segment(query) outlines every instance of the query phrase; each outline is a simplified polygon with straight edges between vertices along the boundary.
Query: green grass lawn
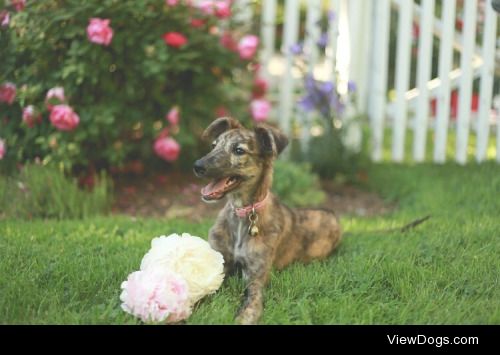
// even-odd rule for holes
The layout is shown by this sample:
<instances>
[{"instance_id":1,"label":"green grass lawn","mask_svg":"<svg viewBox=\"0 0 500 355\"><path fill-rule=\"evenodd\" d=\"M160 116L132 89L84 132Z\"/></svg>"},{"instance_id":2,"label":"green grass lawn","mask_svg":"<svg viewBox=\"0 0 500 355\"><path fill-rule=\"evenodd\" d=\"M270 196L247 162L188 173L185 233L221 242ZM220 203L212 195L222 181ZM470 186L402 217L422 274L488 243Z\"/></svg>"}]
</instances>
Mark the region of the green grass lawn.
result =
<instances>
[{"instance_id":1,"label":"green grass lawn","mask_svg":"<svg viewBox=\"0 0 500 355\"><path fill-rule=\"evenodd\" d=\"M500 166L491 163L479 166L433 165L399 166L392 164L375 165L369 172L369 186L391 202L397 202L399 208L391 214L372 218L346 217L342 220L344 230L350 232L337 252L328 260L304 266L296 264L281 272L274 272L265 295L265 308L262 323L269 324L500 324ZM132 219L128 217L103 217L82 221L0 221L0 324L135 324L139 322L120 309L120 284L130 272L136 270L153 237L174 232L186 232L205 237L212 221L199 224L155 219ZM216 294L207 298L197 306L188 324L231 324L243 290L241 279L230 278ZM369 231L397 226L429 213L433 216L431 220L406 234L373 233Z\"/></svg>"}]
</instances>

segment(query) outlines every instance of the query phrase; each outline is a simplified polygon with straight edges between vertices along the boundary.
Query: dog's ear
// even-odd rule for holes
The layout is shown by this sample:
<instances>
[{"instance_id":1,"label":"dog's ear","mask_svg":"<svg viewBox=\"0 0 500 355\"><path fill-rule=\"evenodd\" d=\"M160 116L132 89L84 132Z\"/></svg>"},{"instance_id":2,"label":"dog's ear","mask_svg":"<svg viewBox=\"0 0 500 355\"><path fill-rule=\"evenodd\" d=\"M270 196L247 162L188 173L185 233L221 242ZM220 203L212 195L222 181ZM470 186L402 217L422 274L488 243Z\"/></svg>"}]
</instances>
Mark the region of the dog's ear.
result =
<instances>
[{"instance_id":1,"label":"dog's ear","mask_svg":"<svg viewBox=\"0 0 500 355\"><path fill-rule=\"evenodd\" d=\"M202 139L210 142L214 140L223 133L229 130L234 129L241 128L242 126L239 121L231 117L221 117L214 120L205 130L202 135Z\"/></svg>"},{"instance_id":2,"label":"dog's ear","mask_svg":"<svg viewBox=\"0 0 500 355\"><path fill-rule=\"evenodd\" d=\"M279 155L285 148L288 144L288 138L281 131L274 127L267 125L262 124L257 126L254 128L256 139L260 154L264 156L268 156Z\"/></svg>"}]
</instances>

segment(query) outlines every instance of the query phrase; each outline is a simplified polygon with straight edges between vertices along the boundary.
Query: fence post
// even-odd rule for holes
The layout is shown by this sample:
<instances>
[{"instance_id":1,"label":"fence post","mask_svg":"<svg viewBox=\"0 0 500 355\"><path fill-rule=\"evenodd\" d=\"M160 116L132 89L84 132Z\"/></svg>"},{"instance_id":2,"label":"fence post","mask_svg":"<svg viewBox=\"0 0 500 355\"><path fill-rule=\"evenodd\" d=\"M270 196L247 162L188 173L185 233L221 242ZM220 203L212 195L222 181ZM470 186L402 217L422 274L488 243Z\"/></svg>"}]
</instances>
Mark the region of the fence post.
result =
<instances>
[{"instance_id":1,"label":"fence post","mask_svg":"<svg viewBox=\"0 0 500 355\"><path fill-rule=\"evenodd\" d=\"M393 120L393 130L392 157L394 161L399 162L404 160L406 126L408 111L408 106L406 98L406 93L409 87L411 56L413 15L413 0L403 0L399 2L399 10L400 12L398 24L397 56L396 69L396 95L395 112Z\"/></svg>"},{"instance_id":2,"label":"fence post","mask_svg":"<svg viewBox=\"0 0 500 355\"><path fill-rule=\"evenodd\" d=\"M499 164L500 162L500 97L498 94L495 98L494 102L494 106L496 113L497 120L496 123L496 129L497 133L496 138L496 159Z\"/></svg>"},{"instance_id":3,"label":"fence post","mask_svg":"<svg viewBox=\"0 0 500 355\"><path fill-rule=\"evenodd\" d=\"M340 0L330 0L329 9L333 18L330 19L328 32L329 42L329 48L326 55L330 65L331 65L331 75L332 81L336 81L336 68L337 46L339 33L340 7Z\"/></svg>"},{"instance_id":4,"label":"fence post","mask_svg":"<svg viewBox=\"0 0 500 355\"><path fill-rule=\"evenodd\" d=\"M476 27L477 1L464 1L464 6L465 14L463 35L464 41L464 49L462 53L461 63L462 79L461 77L458 108L457 131L456 161L461 164L465 164L467 160L467 152L471 110L472 84L472 58L475 45Z\"/></svg>"},{"instance_id":5,"label":"fence post","mask_svg":"<svg viewBox=\"0 0 500 355\"><path fill-rule=\"evenodd\" d=\"M261 28L261 32L262 48L260 54L260 63L264 64L263 76L265 77L268 82L270 82L270 77L269 70L268 66L271 58L274 53L275 40L276 26L276 0L267 0L262 3Z\"/></svg>"},{"instance_id":6,"label":"fence post","mask_svg":"<svg viewBox=\"0 0 500 355\"><path fill-rule=\"evenodd\" d=\"M442 16L443 30L440 43L439 64L439 76L441 83L436 99L437 105L434 152L434 161L438 163L444 163L446 160L446 146L447 142L448 126L450 115L450 72L452 67L453 53L453 40L455 29L456 0L449 0L443 2Z\"/></svg>"},{"instance_id":7,"label":"fence post","mask_svg":"<svg viewBox=\"0 0 500 355\"><path fill-rule=\"evenodd\" d=\"M291 138L291 123L294 104L294 81L292 73L293 65L293 57L290 51L290 47L297 42L298 38L299 20L299 0L287 0L285 3L285 23L284 28L283 43L281 51L285 58L285 71L282 80L280 95L280 105L279 114L281 126L284 132Z\"/></svg>"},{"instance_id":8,"label":"fence post","mask_svg":"<svg viewBox=\"0 0 500 355\"><path fill-rule=\"evenodd\" d=\"M345 116L345 130L344 144L351 150L355 152L360 152L362 141L362 132L361 123L357 120L357 116L361 113L367 113L367 108L369 63L369 56L371 48L371 36L369 35L371 31L372 9L372 1L367 2L363 0L343 0L342 4L347 10L350 46L348 80L354 82L356 86L356 102L348 101Z\"/></svg>"},{"instance_id":9,"label":"fence post","mask_svg":"<svg viewBox=\"0 0 500 355\"><path fill-rule=\"evenodd\" d=\"M370 56L372 38L371 34L372 18L372 11L373 1L357 0L344 1L349 5L349 22L351 47L349 75L349 79L355 82L357 89L357 100L356 107L358 112L363 113L367 112L369 76L369 71L371 64L369 60Z\"/></svg>"},{"instance_id":10,"label":"fence post","mask_svg":"<svg viewBox=\"0 0 500 355\"><path fill-rule=\"evenodd\" d=\"M321 0L311 0L307 2L306 29L304 44L304 50L308 57L308 72L312 75L314 75L314 70L318 60L319 54L317 42L320 37L320 30L319 23L321 15ZM307 153L309 149L310 139L310 130L313 117L313 113L304 113L300 115L301 119L301 147L303 152Z\"/></svg>"},{"instance_id":11,"label":"fence post","mask_svg":"<svg viewBox=\"0 0 500 355\"><path fill-rule=\"evenodd\" d=\"M429 96L428 85L431 75L431 66L433 47L432 49L433 35L432 29L433 27L435 0L423 0L423 4L422 17L420 23L420 39L418 53L417 82L419 93L417 100L417 108L415 120L415 129L413 151L413 156L415 161L420 162L425 159L426 145L428 129L429 113Z\"/></svg>"},{"instance_id":12,"label":"fence post","mask_svg":"<svg viewBox=\"0 0 500 355\"><path fill-rule=\"evenodd\" d=\"M497 23L497 16L491 5L491 0L487 0L485 6L486 15L484 25L484 31L482 47L483 48L482 57L484 61L481 73L481 81L479 107L476 155L476 159L479 163L486 158L489 135L490 115L492 99L493 82L494 76L495 58ZM498 126L498 117L497 119L497 128Z\"/></svg>"},{"instance_id":13,"label":"fence post","mask_svg":"<svg viewBox=\"0 0 500 355\"><path fill-rule=\"evenodd\" d=\"M370 102L370 111L369 113L372 131L372 159L379 162L382 158L383 148L384 125L386 110L388 60L388 46L390 18L390 0L375 0L374 13L375 19L373 32L374 34L372 58L373 64L373 73L371 81L372 85L372 94Z\"/></svg>"}]
</instances>

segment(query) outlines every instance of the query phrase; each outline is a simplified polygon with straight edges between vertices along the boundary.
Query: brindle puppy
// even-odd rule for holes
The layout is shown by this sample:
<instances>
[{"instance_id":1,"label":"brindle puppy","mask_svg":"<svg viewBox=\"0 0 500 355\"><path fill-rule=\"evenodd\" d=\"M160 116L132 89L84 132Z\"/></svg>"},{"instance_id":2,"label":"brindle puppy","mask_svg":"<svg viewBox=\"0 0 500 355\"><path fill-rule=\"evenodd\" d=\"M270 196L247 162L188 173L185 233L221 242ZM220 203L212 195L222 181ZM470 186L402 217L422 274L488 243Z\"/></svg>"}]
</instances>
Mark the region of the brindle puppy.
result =
<instances>
[{"instance_id":1,"label":"brindle puppy","mask_svg":"<svg viewBox=\"0 0 500 355\"><path fill-rule=\"evenodd\" d=\"M197 176L213 179L210 183L202 189L202 199L206 202L221 200L225 195L229 198L209 233L209 242L212 247L223 254L226 274L233 272L236 266L240 267L248 284L244 301L237 316L237 322L244 324L254 324L258 322L263 309L263 290L273 266L281 269L294 261L306 262L327 257L341 241L341 229L333 211L307 209L293 210L282 204L270 192L273 173L273 161L289 142L286 136L271 126L259 125L252 130L246 129L235 119L223 117L215 120L202 135L212 142L212 151L195 163L194 170ZM254 205L256 216L251 211Z\"/></svg>"}]
</instances>

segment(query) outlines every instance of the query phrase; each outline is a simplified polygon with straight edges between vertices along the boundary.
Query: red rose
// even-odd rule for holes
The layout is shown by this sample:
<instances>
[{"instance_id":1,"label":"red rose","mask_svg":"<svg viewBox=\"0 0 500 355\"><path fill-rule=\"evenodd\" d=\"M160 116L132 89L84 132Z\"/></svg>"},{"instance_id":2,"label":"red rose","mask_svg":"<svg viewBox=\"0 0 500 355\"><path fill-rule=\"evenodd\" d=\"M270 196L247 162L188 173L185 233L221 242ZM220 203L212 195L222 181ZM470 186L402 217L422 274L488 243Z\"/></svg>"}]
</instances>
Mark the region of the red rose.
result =
<instances>
[{"instance_id":1,"label":"red rose","mask_svg":"<svg viewBox=\"0 0 500 355\"><path fill-rule=\"evenodd\" d=\"M168 32L163 35L163 38L166 44L170 46L175 48L179 48L185 45L188 41L186 37L180 33L176 32Z\"/></svg>"},{"instance_id":2,"label":"red rose","mask_svg":"<svg viewBox=\"0 0 500 355\"><path fill-rule=\"evenodd\" d=\"M195 28L199 28L205 25L205 21L202 19L196 19L194 18L190 20L190 23L191 27Z\"/></svg>"},{"instance_id":3,"label":"red rose","mask_svg":"<svg viewBox=\"0 0 500 355\"><path fill-rule=\"evenodd\" d=\"M267 81L261 78L256 78L254 81L252 91L252 97L255 98L259 98L263 97L266 93L268 89L268 85Z\"/></svg>"}]
</instances>

